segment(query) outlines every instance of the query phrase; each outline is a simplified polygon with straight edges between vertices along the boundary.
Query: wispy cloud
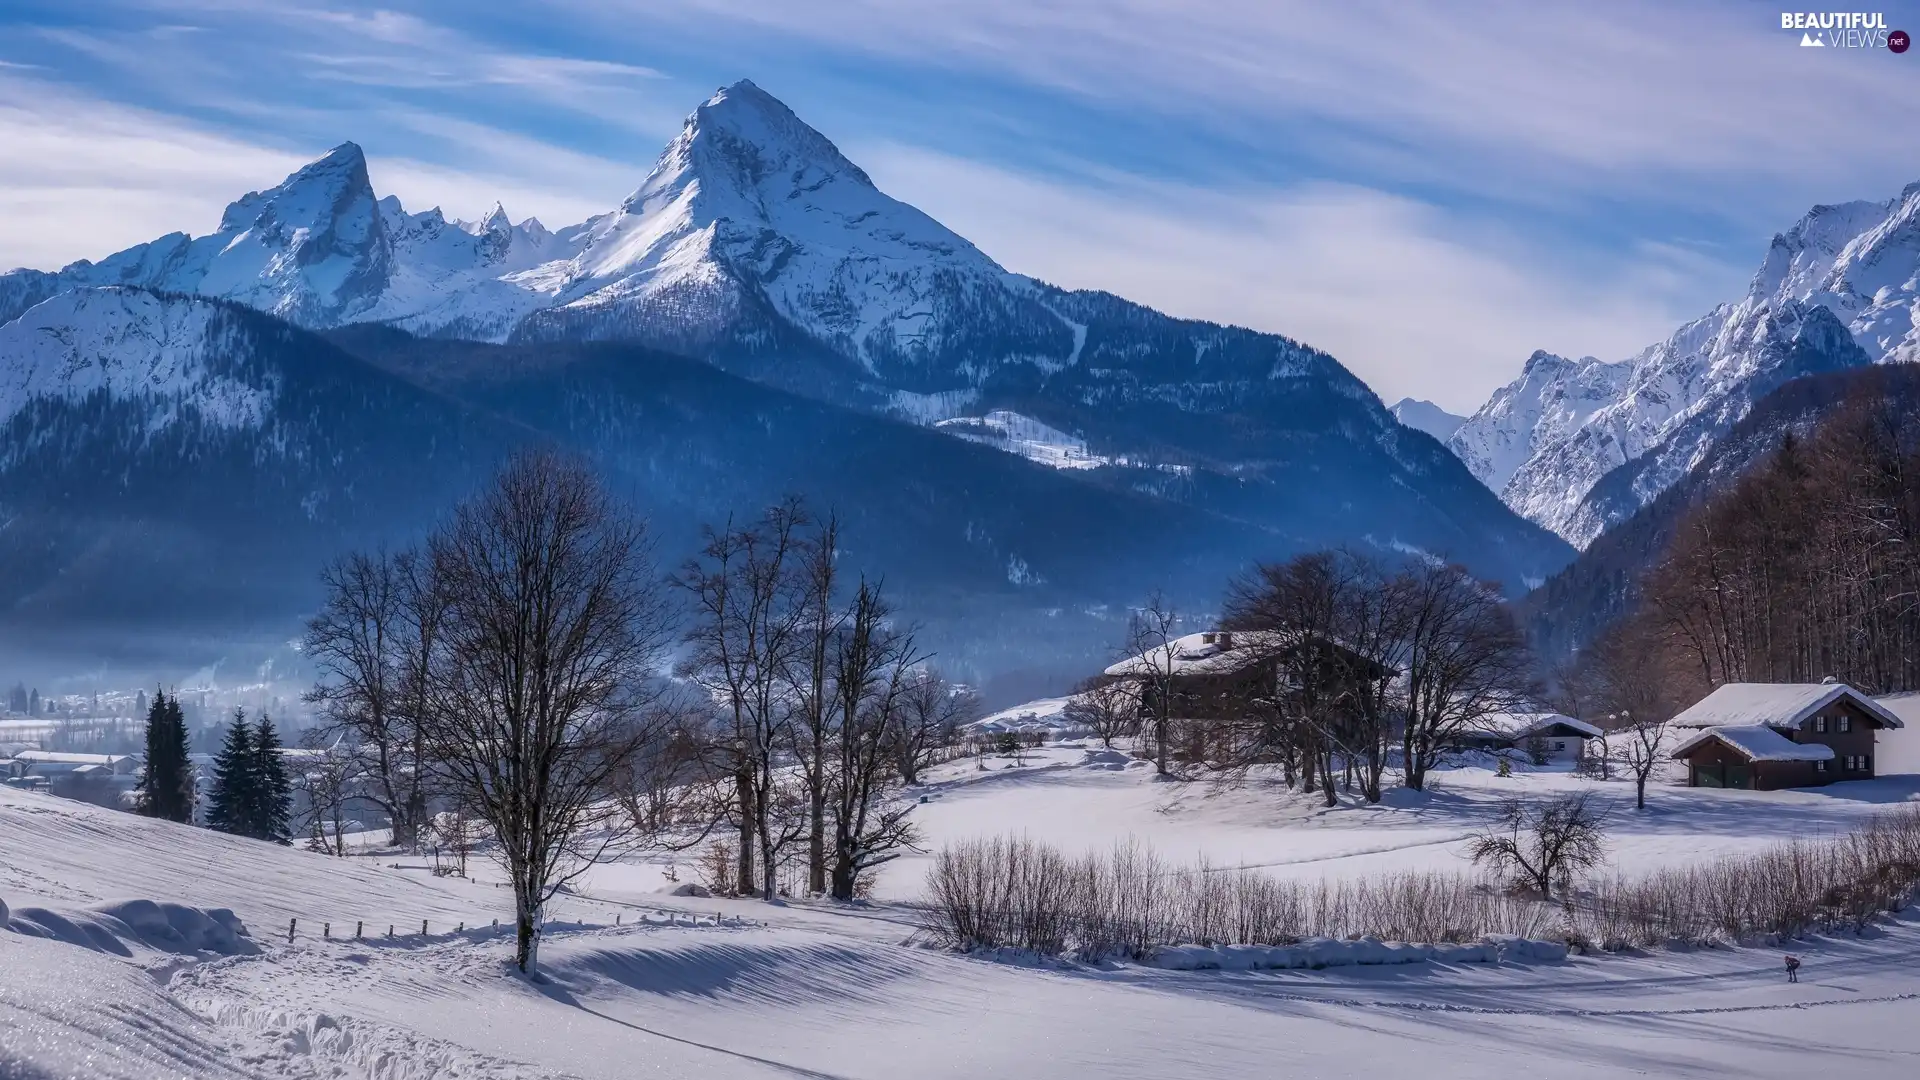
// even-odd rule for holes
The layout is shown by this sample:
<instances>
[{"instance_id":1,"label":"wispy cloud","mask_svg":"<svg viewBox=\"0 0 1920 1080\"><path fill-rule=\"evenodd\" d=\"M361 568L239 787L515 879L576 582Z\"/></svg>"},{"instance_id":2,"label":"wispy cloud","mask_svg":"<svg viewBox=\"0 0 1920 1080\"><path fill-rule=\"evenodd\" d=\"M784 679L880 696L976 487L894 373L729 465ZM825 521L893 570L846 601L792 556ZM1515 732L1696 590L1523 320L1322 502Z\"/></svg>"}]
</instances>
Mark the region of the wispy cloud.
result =
<instances>
[{"instance_id":1,"label":"wispy cloud","mask_svg":"<svg viewBox=\"0 0 1920 1080\"><path fill-rule=\"evenodd\" d=\"M1506 0L1421 5L1389 0L1237 0L1199 5L1161 0L1031 0L1017 4L946 0L900 5L880 0L791 0L777 5L734 0L598 0L572 7L613 21L677 13L686 33L716 21L754 27L827 49L887 56L922 65L995 71L1036 88L1068 92L1111 107L1148 110L1233 129L1266 122L1268 139L1325 129L1345 153L1370 152L1384 165L1444 157L1420 179L1469 187L1506 187L1517 168L1533 179L1579 188L1658 188L1679 175L1707 186L1762 179L1883 186L1914 167L1910 147L1888 135L1910 123L1911 66L1883 53L1798 50L1796 37L1780 33L1775 8L1751 4L1627 0L1601 5L1543 4Z\"/></svg>"},{"instance_id":2,"label":"wispy cloud","mask_svg":"<svg viewBox=\"0 0 1920 1080\"><path fill-rule=\"evenodd\" d=\"M584 105L609 90L629 89L636 81L664 79L656 69L614 61L503 50L473 36L414 15L384 10L368 12L335 11L305 6L278 10L278 19L305 41L302 30L342 48L330 52L314 51L299 54L335 75L395 87L447 87L502 86L543 93L563 102L572 97Z\"/></svg>"},{"instance_id":3,"label":"wispy cloud","mask_svg":"<svg viewBox=\"0 0 1920 1080\"><path fill-rule=\"evenodd\" d=\"M1315 183L1288 189L1220 191L1118 176L1096 187L1012 172L892 144L856 148L877 182L894 193L910 191L918 203L1010 268L1069 287L1105 289L1177 314L1285 333L1330 352L1384 394L1426 397L1455 410L1471 410L1536 347L1621 358L1667 333L1736 283L1744 272L1685 250L1650 246L1597 265L1573 262L1503 230L1463 231L1435 206L1372 189Z\"/></svg>"},{"instance_id":4,"label":"wispy cloud","mask_svg":"<svg viewBox=\"0 0 1920 1080\"><path fill-rule=\"evenodd\" d=\"M0 266L56 267L81 257L96 258L172 231L203 233L214 228L226 203L246 192L271 186L327 148L326 143L297 147L265 145L168 115L88 97L34 79L0 75L0 144L9 148L0 165ZM373 154L369 165L377 191L397 195L413 211L440 205L450 216L476 218L499 200L518 218L534 214L550 224L570 224L607 209L638 182L640 173L630 166L554 147L520 135L429 115L405 115L391 122L414 130L420 154ZM445 141L460 145L437 160L423 155Z\"/></svg>"},{"instance_id":5,"label":"wispy cloud","mask_svg":"<svg viewBox=\"0 0 1920 1080\"><path fill-rule=\"evenodd\" d=\"M72 53L176 106L223 111L238 99L311 104L317 97L338 108L364 107L392 95L435 95L453 112L480 110L491 104L523 111L529 106L629 129L670 124L678 115L657 92L664 76L653 68L612 59L552 53L486 39L417 15L395 11L338 9L321 5L165 3L156 6L167 22L127 18L86 25L28 25L20 33ZM332 83L332 92L314 93L316 86Z\"/></svg>"},{"instance_id":6,"label":"wispy cloud","mask_svg":"<svg viewBox=\"0 0 1920 1080\"><path fill-rule=\"evenodd\" d=\"M0 162L0 265L57 266L83 256L95 258L171 231L206 231L216 224L224 204L245 191L274 183L301 162L299 156L198 129L163 115L64 94L37 81L0 77L0 144L8 147Z\"/></svg>"},{"instance_id":7,"label":"wispy cloud","mask_svg":"<svg viewBox=\"0 0 1920 1080\"><path fill-rule=\"evenodd\" d=\"M1771 8L1730 0L1629 0L1587 6L1494 0L1412 6L1392 0L1226 0L1202 5L1160 0L550 0L486 7L435 0L101 0L49 18L0 11L0 261L53 265L180 229L207 229L225 201L347 137L368 147L377 186L409 204L473 217L497 200L556 226L607 208L634 187L682 116L716 83L752 75L841 143L897 196L924 207L1012 267L1072 286L1105 287L1173 311L1289 333L1336 353L1381 389L1471 407L1533 348L1622 356L1738 291L1767 236L1815 202L1889 195L1917 176L1907 139L1914 61L1884 54L1798 48ZM1920 0L1888 0L1918 24Z\"/></svg>"}]
</instances>

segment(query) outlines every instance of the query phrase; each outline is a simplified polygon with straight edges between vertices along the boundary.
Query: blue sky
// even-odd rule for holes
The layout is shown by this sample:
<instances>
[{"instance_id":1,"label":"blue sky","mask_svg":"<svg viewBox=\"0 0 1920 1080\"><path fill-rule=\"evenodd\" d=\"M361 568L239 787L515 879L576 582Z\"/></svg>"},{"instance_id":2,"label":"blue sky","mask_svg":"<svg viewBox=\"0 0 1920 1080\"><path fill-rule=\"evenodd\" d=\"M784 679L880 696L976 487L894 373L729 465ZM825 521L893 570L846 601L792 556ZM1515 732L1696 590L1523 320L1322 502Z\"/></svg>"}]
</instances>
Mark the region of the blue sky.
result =
<instances>
[{"instance_id":1,"label":"blue sky","mask_svg":"<svg viewBox=\"0 0 1920 1080\"><path fill-rule=\"evenodd\" d=\"M500 199L511 213L562 225L610 207L636 185L686 113L716 87L749 76L830 136L888 192L928 210L1009 267L1066 285L1106 288L1169 311L1286 333L1333 352L1391 401L1406 393L1470 411L1536 348L1619 359L1743 290L1769 239L1816 202L1888 198L1920 177L1920 52L1801 48L1772 5L1749 3L1350 3L928 0L918 3L690 0L529 0L509 5L0 0L0 265L59 266L175 230L208 231L225 203L349 138L368 149L377 188L472 218ZM1920 27L1919 2L1883 8L1889 26Z\"/></svg>"}]
</instances>

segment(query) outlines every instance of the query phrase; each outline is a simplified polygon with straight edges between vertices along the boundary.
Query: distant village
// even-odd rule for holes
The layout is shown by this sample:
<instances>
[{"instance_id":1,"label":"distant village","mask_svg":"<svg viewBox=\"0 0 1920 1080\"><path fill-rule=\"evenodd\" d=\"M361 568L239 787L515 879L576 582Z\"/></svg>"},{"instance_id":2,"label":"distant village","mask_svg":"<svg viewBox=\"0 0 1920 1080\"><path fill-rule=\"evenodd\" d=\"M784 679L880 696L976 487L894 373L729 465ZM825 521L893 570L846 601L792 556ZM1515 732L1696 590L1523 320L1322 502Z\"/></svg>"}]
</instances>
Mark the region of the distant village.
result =
<instances>
[{"instance_id":1,"label":"distant village","mask_svg":"<svg viewBox=\"0 0 1920 1080\"><path fill-rule=\"evenodd\" d=\"M147 718L153 690L116 688L64 693L46 692L24 682L14 682L6 691L0 715L0 783L17 789L34 790L118 809L133 810L143 769ZM187 687L168 693L179 700L188 726L190 756L203 787L209 780L224 726L239 708L251 715L272 715L285 727L299 726L308 714L296 693L265 684Z\"/></svg>"}]
</instances>

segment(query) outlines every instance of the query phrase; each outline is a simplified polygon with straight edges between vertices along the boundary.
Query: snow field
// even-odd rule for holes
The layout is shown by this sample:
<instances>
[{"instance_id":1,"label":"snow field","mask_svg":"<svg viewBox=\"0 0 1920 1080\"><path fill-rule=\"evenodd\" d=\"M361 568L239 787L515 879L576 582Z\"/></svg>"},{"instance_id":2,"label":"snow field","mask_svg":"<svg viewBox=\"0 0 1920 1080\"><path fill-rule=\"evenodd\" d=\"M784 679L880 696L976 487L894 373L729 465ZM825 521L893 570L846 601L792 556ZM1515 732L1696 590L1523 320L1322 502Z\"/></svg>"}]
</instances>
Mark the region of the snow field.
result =
<instances>
[{"instance_id":1,"label":"snow field","mask_svg":"<svg viewBox=\"0 0 1920 1080\"><path fill-rule=\"evenodd\" d=\"M1861 935L1794 943L1806 963L1800 984L1785 983L1778 948L1663 950L1640 956L1570 957L1511 940L1430 948L1366 941L1314 941L1278 948L1166 948L1148 965L1019 964L923 947L915 909L929 853L889 866L871 905L781 904L664 895L666 859L636 857L596 868L558 902L541 950L544 982L513 975L507 932L383 936L387 923L486 926L511 908L483 861L472 864L479 883L432 877L420 858L329 858L16 791L0 790L0 884L17 932L0 934L0 1077L48 1077L621 1078L644 1076L707 1078L1192 1077L1228 1075L1485 1077L1798 1077L1812 1070L1866 1080L1907 1076L1920 1045L1920 922L1910 915ZM1631 810L1632 786L1546 771L1449 770L1428 794L1397 792L1378 808L1343 800L1334 810L1272 786L1158 782L1147 765L1083 739L1008 758L962 759L933 769L917 809L929 852L957 840L1021 833L1076 851L1097 851L1134 836L1170 858L1308 879L1466 866L1457 848L1503 796L1589 788L1616 804L1612 854L1617 869L1663 866L1842 831L1920 792L1920 777L1892 776L1810 792L1695 791L1659 784L1644 815ZM215 907L230 909L253 933L222 944ZM340 940L350 915L383 932L367 941ZM113 924L124 953L79 943ZM1881 757L1888 766L1911 748L1889 741ZM299 915L302 932L288 944L284 919ZM166 898L167 903L114 904L127 895ZM317 938L321 917L334 922L334 941ZM45 937L59 917L78 932Z\"/></svg>"}]
</instances>

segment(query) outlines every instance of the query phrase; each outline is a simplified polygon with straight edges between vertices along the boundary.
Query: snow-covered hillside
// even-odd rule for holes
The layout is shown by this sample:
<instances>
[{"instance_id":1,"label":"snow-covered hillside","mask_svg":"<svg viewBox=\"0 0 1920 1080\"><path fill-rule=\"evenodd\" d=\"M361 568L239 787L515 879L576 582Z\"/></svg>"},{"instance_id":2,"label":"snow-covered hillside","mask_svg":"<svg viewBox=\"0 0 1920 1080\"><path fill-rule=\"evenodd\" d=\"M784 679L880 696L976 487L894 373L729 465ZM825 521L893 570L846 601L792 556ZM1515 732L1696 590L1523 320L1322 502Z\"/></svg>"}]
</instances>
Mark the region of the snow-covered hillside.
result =
<instances>
[{"instance_id":1,"label":"snow-covered hillside","mask_svg":"<svg viewBox=\"0 0 1920 1080\"><path fill-rule=\"evenodd\" d=\"M247 385L209 363L245 347L239 329L215 306L161 298L143 290L108 288L61 293L0 328L0 425L36 400L80 401L99 393L112 400L145 402L151 411L152 427L164 426L189 407L207 422L224 427L257 427L271 404L271 394L259 386Z\"/></svg>"},{"instance_id":2,"label":"snow-covered hillside","mask_svg":"<svg viewBox=\"0 0 1920 1080\"><path fill-rule=\"evenodd\" d=\"M1920 183L1888 202L1816 207L1789 231L1776 237L1742 301L1719 307L1628 360L1612 363L1533 354L1518 379L1497 391L1448 441L1473 472L1517 511L1581 546L1672 484L1766 391L1798 375L1867 363L1920 360ZM1602 477L1629 462L1657 454L1604 499L1589 498Z\"/></svg>"},{"instance_id":3,"label":"snow-covered hillside","mask_svg":"<svg viewBox=\"0 0 1920 1080\"><path fill-rule=\"evenodd\" d=\"M981 417L954 417L936 422L934 428L973 442L996 447L1051 467L1065 469L1091 469L1110 463L1108 459L1092 453L1084 440L1009 410L994 410Z\"/></svg>"},{"instance_id":4,"label":"snow-covered hillside","mask_svg":"<svg viewBox=\"0 0 1920 1080\"><path fill-rule=\"evenodd\" d=\"M421 857L329 857L0 788L0 902L11 907L11 933L0 929L0 1077L124 1080L183 1077L399 1080L692 1077L714 1080L1109 1076L1145 1080L1270 1075L1277 1060L1301 1075L1574 1080L1632 1075L1788 1079L1822 1069L1865 1080L1909 1074L1920 1012L1910 973L1920 956L1920 924L1909 917L1867 934L1794 942L1806 964L1796 985L1782 978L1779 948L1760 946L1485 963L1426 962L1390 967L1268 971L1177 971L1137 965L1039 967L939 952L915 938L923 859L890 866L879 899L853 907L677 897L656 893L661 858L608 864L559 899L541 949L543 981L513 975L510 941L489 928L511 905L483 867L473 881L433 876ZM1631 784L1579 780L1561 772L1447 772L1431 796L1329 810L1269 788L1159 783L1120 754L1086 743L937 768L919 806L931 845L1016 830L1076 850L1142 836L1165 853L1301 879L1459 865L1458 847L1503 795L1586 787L1630 805ZM1649 813L1618 812L1612 851L1637 866L1680 865L1797 836L1831 836L1914 790L1912 777L1885 777L1813 793L1655 789ZM159 917L218 922L229 907L250 936L173 938Z\"/></svg>"}]
</instances>

